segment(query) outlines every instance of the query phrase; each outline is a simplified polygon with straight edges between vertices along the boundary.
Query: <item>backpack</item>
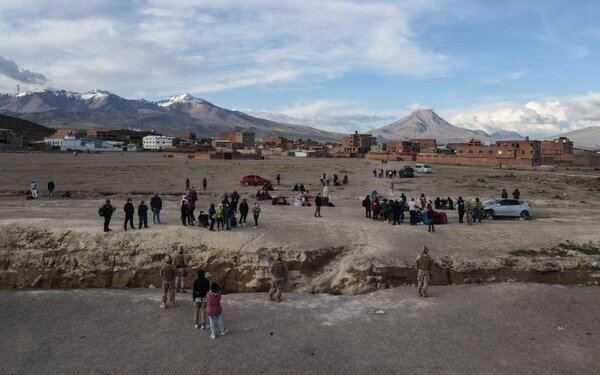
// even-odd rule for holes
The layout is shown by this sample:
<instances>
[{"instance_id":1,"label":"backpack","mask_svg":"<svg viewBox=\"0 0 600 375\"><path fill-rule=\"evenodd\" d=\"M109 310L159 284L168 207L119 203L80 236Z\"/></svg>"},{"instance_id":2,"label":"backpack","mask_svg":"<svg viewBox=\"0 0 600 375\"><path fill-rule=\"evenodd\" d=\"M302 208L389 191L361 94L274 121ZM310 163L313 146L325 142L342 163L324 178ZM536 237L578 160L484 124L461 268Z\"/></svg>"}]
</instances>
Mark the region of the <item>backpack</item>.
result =
<instances>
[{"instance_id":1,"label":"backpack","mask_svg":"<svg viewBox=\"0 0 600 375\"><path fill-rule=\"evenodd\" d=\"M283 278L285 275L285 268L282 262L275 262L273 265L273 275L277 278Z\"/></svg>"},{"instance_id":2,"label":"backpack","mask_svg":"<svg viewBox=\"0 0 600 375\"><path fill-rule=\"evenodd\" d=\"M417 262L417 268L420 270L430 270L431 268L431 260L430 256L425 254L421 254L418 259Z\"/></svg>"},{"instance_id":3,"label":"backpack","mask_svg":"<svg viewBox=\"0 0 600 375\"><path fill-rule=\"evenodd\" d=\"M100 209L99 207L98 213L100 217L104 217L104 211L102 206Z\"/></svg>"}]
</instances>

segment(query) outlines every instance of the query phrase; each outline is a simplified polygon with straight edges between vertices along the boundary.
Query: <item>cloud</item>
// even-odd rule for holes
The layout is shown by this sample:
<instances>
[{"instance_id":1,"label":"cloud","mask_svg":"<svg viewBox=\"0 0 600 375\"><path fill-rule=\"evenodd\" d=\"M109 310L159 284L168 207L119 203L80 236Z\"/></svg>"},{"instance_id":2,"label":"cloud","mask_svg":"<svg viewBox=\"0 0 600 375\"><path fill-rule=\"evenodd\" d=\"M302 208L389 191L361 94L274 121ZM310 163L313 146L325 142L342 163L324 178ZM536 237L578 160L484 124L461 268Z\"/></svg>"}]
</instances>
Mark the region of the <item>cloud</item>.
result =
<instances>
[{"instance_id":1,"label":"cloud","mask_svg":"<svg viewBox=\"0 0 600 375\"><path fill-rule=\"evenodd\" d=\"M433 110L433 108L429 106L423 104L417 103L412 103L407 106L407 109L411 111L411 112L419 110Z\"/></svg>"},{"instance_id":2,"label":"cloud","mask_svg":"<svg viewBox=\"0 0 600 375\"><path fill-rule=\"evenodd\" d=\"M455 110L443 111L452 124L472 129L480 129L490 132L498 130L507 130L519 132L524 135L537 136L550 136L591 126L600 126L600 92L592 92L581 96L565 98L543 98L530 101L523 104L511 102L500 102L488 104L484 106Z\"/></svg>"},{"instance_id":3,"label":"cloud","mask_svg":"<svg viewBox=\"0 0 600 375\"><path fill-rule=\"evenodd\" d=\"M15 62L6 59L0 55L0 74L4 75L14 80L24 83L39 84L43 84L47 82L46 78L43 74L30 71L31 70L20 68Z\"/></svg>"},{"instance_id":4,"label":"cloud","mask_svg":"<svg viewBox=\"0 0 600 375\"><path fill-rule=\"evenodd\" d=\"M204 93L260 85L296 82L306 79L326 80L351 72L362 72L420 77L446 74L452 70L452 58L425 46L414 26L418 18L437 7L436 2L424 1L416 5L406 2L334 0L325 2L318 0L264 0L256 3L242 0L206 1L169 0L142 0L131 2L91 0L84 2L61 0L46 2L39 0L24 0L28 6L13 6L14 2L0 2L0 50L22 61L30 61L44 68L44 74L58 87L81 91L101 86L128 96L148 95L159 96L177 91Z\"/></svg>"},{"instance_id":5,"label":"cloud","mask_svg":"<svg viewBox=\"0 0 600 375\"><path fill-rule=\"evenodd\" d=\"M350 101L330 100L317 100L311 102L297 103L296 105L282 108L274 111L267 110L263 111L255 111L247 109L241 111L253 116L278 122L313 126L320 129L345 133L352 133L357 130L361 132L364 132L377 127L385 125L397 119L397 116L388 111L375 111L357 107L355 103Z\"/></svg>"}]
</instances>

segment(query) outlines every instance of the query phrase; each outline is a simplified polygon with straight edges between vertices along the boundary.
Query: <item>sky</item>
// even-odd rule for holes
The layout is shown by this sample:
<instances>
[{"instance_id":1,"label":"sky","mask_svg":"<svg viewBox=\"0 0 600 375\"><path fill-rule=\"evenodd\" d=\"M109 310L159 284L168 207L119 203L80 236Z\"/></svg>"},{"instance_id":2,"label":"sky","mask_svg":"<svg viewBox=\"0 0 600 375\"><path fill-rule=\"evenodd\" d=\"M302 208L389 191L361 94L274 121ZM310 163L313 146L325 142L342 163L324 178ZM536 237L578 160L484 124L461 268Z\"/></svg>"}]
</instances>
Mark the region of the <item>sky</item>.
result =
<instances>
[{"instance_id":1,"label":"sky","mask_svg":"<svg viewBox=\"0 0 600 375\"><path fill-rule=\"evenodd\" d=\"M246 0L77 0L0 0L0 93L14 93L18 83L24 91L50 87L82 92L100 88L127 98L155 100L182 93L190 93L225 108L242 110L261 117L343 132L366 131L392 122L418 108L431 108L454 125L491 132L500 129L516 131L524 135L547 136L600 124L600 1L572 0L469 1L433 0L406 1Z\"/></svg>"}]
</instances>

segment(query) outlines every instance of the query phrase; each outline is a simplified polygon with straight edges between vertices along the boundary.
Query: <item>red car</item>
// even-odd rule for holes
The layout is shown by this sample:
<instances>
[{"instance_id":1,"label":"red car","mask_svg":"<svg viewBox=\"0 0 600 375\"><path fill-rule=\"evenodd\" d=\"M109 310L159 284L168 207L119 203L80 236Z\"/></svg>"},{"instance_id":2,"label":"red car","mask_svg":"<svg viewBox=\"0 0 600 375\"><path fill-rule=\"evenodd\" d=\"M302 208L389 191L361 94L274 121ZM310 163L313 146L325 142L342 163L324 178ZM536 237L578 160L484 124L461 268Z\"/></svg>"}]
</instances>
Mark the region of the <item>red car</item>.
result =
<instances>
[{"instance_id":1,"label":"red car","mask_svg":"<svg viewBox=\"0 0 600 375\"><path fill-rule=\"evenodd\" d=\"M269 180L256 175L248 175L243 177L240 180L240 184L247 186L253 185L254 186L263 185L271 181Z\"/></svg>"}]
</instances>

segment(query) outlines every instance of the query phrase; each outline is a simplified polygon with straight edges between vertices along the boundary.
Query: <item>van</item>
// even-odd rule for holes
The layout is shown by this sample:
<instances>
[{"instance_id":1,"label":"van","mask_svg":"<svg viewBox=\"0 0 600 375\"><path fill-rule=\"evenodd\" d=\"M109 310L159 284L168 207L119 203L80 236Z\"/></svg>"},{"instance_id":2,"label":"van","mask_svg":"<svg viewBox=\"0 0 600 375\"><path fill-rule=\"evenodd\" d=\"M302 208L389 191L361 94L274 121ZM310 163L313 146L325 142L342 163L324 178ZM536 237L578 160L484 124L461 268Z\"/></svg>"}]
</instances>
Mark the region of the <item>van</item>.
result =
<instances>
[{"instance_id":1,"label":"van","mask_svg":"<svg viewBox=\"0 0 600 375\"><path fill-rule=\"evenodd\" d=\"M416 164L415 166L415 170L420 173L431 173L431 168L429 165L423 164Z\"/></svg>"}]
</instances>

